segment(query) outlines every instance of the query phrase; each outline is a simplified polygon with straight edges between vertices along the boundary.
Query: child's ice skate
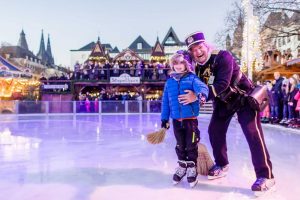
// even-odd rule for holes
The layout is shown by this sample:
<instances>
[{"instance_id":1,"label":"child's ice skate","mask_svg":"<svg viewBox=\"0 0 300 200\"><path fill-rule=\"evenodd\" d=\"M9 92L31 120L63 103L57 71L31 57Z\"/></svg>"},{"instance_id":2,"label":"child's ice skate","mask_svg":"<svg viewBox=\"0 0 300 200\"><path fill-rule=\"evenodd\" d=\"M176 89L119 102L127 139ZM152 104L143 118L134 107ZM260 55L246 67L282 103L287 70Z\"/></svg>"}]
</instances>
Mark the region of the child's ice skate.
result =
<instances>
[{"instance_id":1,"label":"child's ice skate","mask_svg":"<svg viewBox=\"0 0 300 200\"><path fill-rule=\"evenodd\" d=\"M186 161L179 160L178 162L179 166L177 167L174 175L173 176L173 184L175 185L179 183L186 174L187 169L187 165Z\"/></svg>"},{"instance_id":2,"label":"child's ice skate","mask_svg":"<svg viewBox=\"0 0 300 200\"><path fill-rule=\"evenodd\" d=\"M198 181L197 179L197 175L198 175L196 167L195 162L191 161L187 161L187 180L191 188L195 187L195 185L196 185Z\"/></svg>"}]
</instances>

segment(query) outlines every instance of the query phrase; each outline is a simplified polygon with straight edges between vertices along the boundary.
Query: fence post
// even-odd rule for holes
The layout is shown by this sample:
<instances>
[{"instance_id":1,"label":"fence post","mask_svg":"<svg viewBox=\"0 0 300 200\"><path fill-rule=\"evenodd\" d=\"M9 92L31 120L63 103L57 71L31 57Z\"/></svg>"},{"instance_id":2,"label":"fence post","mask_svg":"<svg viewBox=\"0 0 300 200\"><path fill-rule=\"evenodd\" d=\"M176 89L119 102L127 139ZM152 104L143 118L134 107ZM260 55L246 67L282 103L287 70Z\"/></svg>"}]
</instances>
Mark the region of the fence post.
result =
<instances>
[{"instance_id":1,"label":"fence post","mask_svg":"<svg viewBox=\"0 0 300 200\"><path fill-rule=\"evenodd\" d=\"M19 114L19 100L16 100L15 103L15 113L18 114Z\"/></svg>"},{"instance_id":2,"label":"fence post","mask_svg":"<svg viewBox=\"0 0 300 200\"><path fill-rule=\"evenodd\" d=\"M125 100L125 113L128 113L128 101Z\"/></svg>"},{"instance_id":3,"label":"fence post","mask_svg":"<svg viewBox=\"0 0 300 200\"><path fill-rule=\"evenodd\" d=\"M102 101L98 101L99 103L99 111L97 112L102 113Z\"/></svg>"},{"instance_id":4,"label":"fence post","mask_svg":"<svg viewBox=\"0 0 300 200\"><path fill-rule=\"evenodd\" d=\"M150 101L147 101L147 113L150 113Z\"/></svg>"},{"instance_id":5,"label":"fence post","mask_svg":"<svg viewBox=\"0 0 300 200\"><path fill-rule=\"evenodd\" d=\"M44 102L46 103L46 109L45 109L47 116L49 113L49 101Z\"/></svg>"},{"instance_id":6,"label":"fence post","mask_svg":"<svg viewBox=\"0 0 300 200\"><path fill-rule=\"evenodd\" d=\"M143 103L142 105L143 102L142 101L138 101L139 105L139 113L142 113L142 107Z\"/></svg>"},{"instance_id":7,"label":"fence post","mask_svg":"<svg viewBox=\"0 0 300 200\"><path fill-rule=\"evenodd\" d=\"M77 114L76 113L76 101L73 101L73 115Z\"/></svg>"}]
</instances>

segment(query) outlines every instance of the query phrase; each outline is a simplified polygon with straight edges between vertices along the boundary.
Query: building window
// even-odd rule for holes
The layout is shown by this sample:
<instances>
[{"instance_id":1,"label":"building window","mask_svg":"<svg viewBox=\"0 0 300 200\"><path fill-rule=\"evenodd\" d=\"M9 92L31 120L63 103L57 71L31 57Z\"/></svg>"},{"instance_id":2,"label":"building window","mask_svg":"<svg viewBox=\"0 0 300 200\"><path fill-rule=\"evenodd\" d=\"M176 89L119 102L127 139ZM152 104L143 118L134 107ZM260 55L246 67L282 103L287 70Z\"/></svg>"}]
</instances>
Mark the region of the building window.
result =
<instances>
[{"instance_id":1,"label":"building window","mask_svg":"<svg viewBox=\"0 0 300 200\"><path fill-rule=\"evenodd\" d=\"M287 43L290 43L291 40L289 35L287 38Z\"/></svg>"},{"instance_id":2,"label":"building window","mask_svg":"<svg viewBox=\"0 0 300 200\"><path fill-rule=\"evenodd\" d=\"M283 37L282 40L283 40L282 44L285 45L286 44L285 37Z\"/></svg>"},{"instance_id":3,"label":"building window","mask_svg":"<svg viewBox=\"0 0 300 200\"><path fill-rule=\"evenodd\" d=\"M277 62L278 62L278 55L276 54L274 54L274 61Z\"/></svg>"},{"instance_id":4,"label":"building window","mask_svg":"<svg viewBox=\"0 0 300 200\"><path fill-rule=\"evenodd\" d=\"M298 41L300 41L300 30L298 33Z\"/></svg>"},{"instance_id":5,"label":"building window","mask_svg":"<svg viewBox=\"0 0 300 200\"><path fill-rule=\"evenodd\" d=\"M175 44L175 42L173 38L172 37L168 37L165 43L168 44Z\"/></svg>"},{"instance_id":6,"label":"building window","mask_svg":"<svg viewBox=\"0 0 300 200\"><path fill-rule=\"evenodd\" d=\"M137 49L142 49L142 43L137 43Z\"/></svg>"}]
</instances>

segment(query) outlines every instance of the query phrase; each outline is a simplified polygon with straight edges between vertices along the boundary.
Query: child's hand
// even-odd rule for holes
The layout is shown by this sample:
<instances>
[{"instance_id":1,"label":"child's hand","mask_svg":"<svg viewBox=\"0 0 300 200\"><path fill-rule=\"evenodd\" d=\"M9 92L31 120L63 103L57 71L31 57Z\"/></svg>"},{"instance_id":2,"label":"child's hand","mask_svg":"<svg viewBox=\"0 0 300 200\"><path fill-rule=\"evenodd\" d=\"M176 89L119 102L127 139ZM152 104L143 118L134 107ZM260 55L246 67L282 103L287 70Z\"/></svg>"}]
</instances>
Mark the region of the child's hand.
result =
<instances>
[{"instance_id":1,"label":"child's hand","mask_svg":"<svg viewBox=\"0 0 300 200\"><path fill-rule=\"evenodd\" d=\"M168 120L162 120L161 123L161 128L164 128L169 129L170 128L170 124L169 124Z\"/></svg>"},{"instance_id":2,"label":"child's hand","mask_svg":"<svg viewBox=\"0 0 300 200\"><path fill-rule=\"evenodd\" d=\"M203 95L200 99L200 104L201 106L205 104L206 103L206 99Z\"/></svg>"}]
</instances>

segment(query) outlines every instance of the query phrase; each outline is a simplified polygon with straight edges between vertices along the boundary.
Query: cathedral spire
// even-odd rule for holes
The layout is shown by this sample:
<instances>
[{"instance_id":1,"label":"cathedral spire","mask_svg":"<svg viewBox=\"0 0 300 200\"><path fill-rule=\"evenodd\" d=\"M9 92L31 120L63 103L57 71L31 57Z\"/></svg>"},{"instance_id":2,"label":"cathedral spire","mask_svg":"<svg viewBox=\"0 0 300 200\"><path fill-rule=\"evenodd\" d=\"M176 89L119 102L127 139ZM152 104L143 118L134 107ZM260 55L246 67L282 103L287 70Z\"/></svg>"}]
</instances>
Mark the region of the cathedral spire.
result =
<instances>
[{"instance_id":1,"label":"cathedral spire","mask_svg":"<svg viewBox=\"0 0 300 200\"><path fill-rule=\"evenodd\" d=\"M41 38L39 51L37 55L37 57L38 57L43 61L45 61L45 55L46 53L44 40L43 29L42 31Z\"/></svg>"},{"instance_id":2,"label":"cathedral spire","mask_svg":"<svg viewBox=\"0 0 300 200\"><path fill-rule=\"evenodd\" d=\"M23 28L20 34L20 37L18 42L18 46L19 46L24 49L28 50L28 47L25 35Z\"/></svg>"},{"instance_id":3,"label":"cathedral spire","mask_svg":"<svg viewBox=\"0 0 300 200\"><path fill-rule=\"evenodd\" d=\"M230 34L227 34L226 39L226 50L231 51L231 39L229 35Z\"/></svg>"},{"instance_id":4,"label":"cathedral spire","mask_svg":"<svg viewBox=\"0 0 300 200\"><path fill-rule=\"evenodd\" d=\"M49 59L50 64L54 64L54 60L52 54L50 40L50 35L48 34L47 46L46 53L47 53L50 60Z\"/></svg>"}]
</instances>

